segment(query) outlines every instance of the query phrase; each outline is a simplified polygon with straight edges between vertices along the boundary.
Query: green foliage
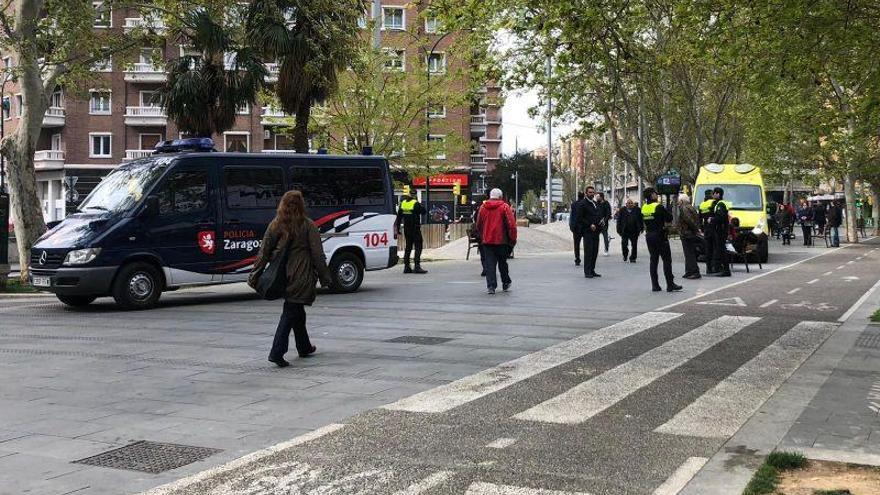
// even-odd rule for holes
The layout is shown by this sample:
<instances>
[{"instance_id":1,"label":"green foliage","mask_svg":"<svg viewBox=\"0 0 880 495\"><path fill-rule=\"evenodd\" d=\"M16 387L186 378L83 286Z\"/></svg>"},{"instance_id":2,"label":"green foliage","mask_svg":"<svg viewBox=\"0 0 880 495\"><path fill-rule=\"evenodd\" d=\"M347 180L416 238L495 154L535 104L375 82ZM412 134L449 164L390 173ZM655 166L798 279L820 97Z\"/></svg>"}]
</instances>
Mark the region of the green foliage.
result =
<instances>
[{"instance_id":1,"label":"green foliage","mask_svg":"<svg viewBox=\"0 0 880 495\"><path fill-rule=\"evenodd\" d=\"M744 490L743 495L763 495L773 493L779 482L779 474L777 469L769 465L763 464L754 475Z\"/></svg>"},{"instance_id":2,"label":"green foliage","mask_svg":"<svg viewBox=\"0 0 880 495\"><path fill-rule=\"evenodd\" d=\"M34 287L27 283L22 282L16 279L7 279L4 285L0 285L0 293L34 293L38 292Z\"/></svg>"},{"instance_id":3,"label":"green foliage","mask_svg":"<svg viewBox=\"0 0 880 495\"><path fill-rule=\"evenodd\" d=\"M780 470L785 470L800 469L806 466L808 462L806 458L803 454L795 452L787 452L773 451L767 458L765 462L769 465Z\"/></svg>"},{"instance_id":4,"label":"green foliage","mask_svg":"<svg viewBox=\"0 0 880 495\"><path fill-rule=\"evenodd\" d=\"M520 195L525 202L524 194L528 192L543 191L546 187L546 160L534 158L530 153L518 153L513 155L503 157L489 176L488 187L493 188L497 187L505 193L505 197L513 197L515 190L515 179L511 177L519 170L519 187Z\"/></svg>"},{"instance_id":5,"label":"green foliage","mask_svg":"<svg viewBox=\"0 0 880 495\"><path fill-rule=\"evenodd\" d=\"M880 323L880 309L879 309L873 313L870 317L870 320L873 322Z\"/></svg>"}]
</instances>

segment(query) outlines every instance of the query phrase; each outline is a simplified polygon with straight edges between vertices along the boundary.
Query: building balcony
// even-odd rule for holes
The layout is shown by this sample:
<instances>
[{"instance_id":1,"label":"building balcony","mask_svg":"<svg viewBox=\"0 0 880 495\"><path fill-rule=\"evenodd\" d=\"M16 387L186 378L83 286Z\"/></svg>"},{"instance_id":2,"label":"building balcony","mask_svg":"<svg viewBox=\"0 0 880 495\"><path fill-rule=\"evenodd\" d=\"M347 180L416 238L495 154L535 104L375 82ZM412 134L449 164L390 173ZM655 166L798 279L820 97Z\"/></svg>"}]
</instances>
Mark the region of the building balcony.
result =
<instances>
[{"instance_id":1,"label":"building balcony","mask_svg":"<svg viewBox=\"0 0 880 495\"><path fill-rule=\"evenodd\" d=\"M166 26L163 20L155 18L142 18L125 18L123 27L125 32L130 32L138 29L142 29L155 32L158 34L162 34L166 30Z\"/></svg>"},{"instance_id":2,"label":"building balcony","mask_svg":"<svg viewBox=\"0 0 880 495\"><path fill-rule=\"evenodd\" d=\"M266 77L266 81L272 83L277 82L278 80L280 69L280 65L277 63L266 63L265 66L268 73Z\"/></svg>"},{"instance_id":3,"label":"building balcony","mask_svg":"<svg viewBox=\"0 0 880 495\"><path fill-rule=\"evenodd\" d=\"M470 154L470 163L473 167L474 165L481 166L486 166L486 155L481 153L482 154Z\"/></svg>"},{"instance_id":4,"label":"building balcony","mask_svg":"<svg viewBox=\"0 0 880 495\"><path fill-rule=\"evenodd\" d=\"M125 150L125 156L124 161L130 161L151 156L154 152L154 150L142 150L138 149L136 150Z\"/></svg>"},{"instance_id":5,"label":"building balcony","mask_svg":"<svg viewBox=\"0 0 880 495\"><path fill-rule=\"evenodd\" d=\"M291 124L289 115L279 109L270 107L263 107L261 115L261 123L264 127L269 126L282 126Z\"/></svg>"},{"instance_id":6,"label":"building balcony","mask_svg":"<svg viewBox=\"0 0 880 495\"><path fill-rule=\"evenodd\" d=\"M161 83L167 81L167 74L163 68L150 63L134 63L124 69L124 81L129 82L156 83Z\"/></svg>"},{"instance_id":7,"label":"building balcony","mask_svg":"<svg viewBox=\"0 0 880 495\"><path fill-rule=\"evenodd\" d=\"M64 150L40 150L35 152L34 159L35 170L54 170L63 169L64 163Z\"/></svg>"},{"instance_id":8,"label":"building balcony","mask_svg":"<svg viewBox=\"0 0 880 495\"><path fill-rule=\"evenodd\" d=\"M65 125L66 118L65 113L65 109L61 107L49 107L46 112L41 126L46 128L57 127L61 127Z\"/></svg>"},{"instance_id":9,"label":"building balcony","mask_svg":"<svg viewBox=\"0 0 880 495\"><path fill-rule=\"evenodd\" d=\"M125 118L125 124L135 126L165 126L167 123L167 117L162 107L148 106L130 106L126 107Z\"/></svg>"}]
</instances>

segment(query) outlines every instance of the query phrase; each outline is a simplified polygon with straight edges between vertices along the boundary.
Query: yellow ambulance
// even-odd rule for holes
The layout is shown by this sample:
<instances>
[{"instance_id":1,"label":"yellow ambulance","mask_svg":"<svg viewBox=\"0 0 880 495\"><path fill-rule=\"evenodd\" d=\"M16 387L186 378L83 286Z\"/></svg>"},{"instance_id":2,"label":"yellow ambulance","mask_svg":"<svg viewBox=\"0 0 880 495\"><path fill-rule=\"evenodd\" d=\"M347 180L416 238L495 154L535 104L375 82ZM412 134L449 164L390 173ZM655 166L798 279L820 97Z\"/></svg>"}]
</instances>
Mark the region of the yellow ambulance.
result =
<instances>
[{"instance_id":1,"label":"yellow ambulance","mask_svg":"<svg viewBox=\"0 0 880 495\"><path fill-rule=\"evenodd\" d=\"M721 164L711 163L702 167L699 171L695 186L693 200L697 208L704 199L705 191L720 187L724 189L724 199L731 204L730 212L731 216L739 218L742 231L750 231L759 230L765 234L769 234L766 207L765 187L760 168L750 164ZM766 236L762 236L763 240L758 247L758 255L762 263L767 261L768 255L768 245Z\"/></svg>"}]
</instances>

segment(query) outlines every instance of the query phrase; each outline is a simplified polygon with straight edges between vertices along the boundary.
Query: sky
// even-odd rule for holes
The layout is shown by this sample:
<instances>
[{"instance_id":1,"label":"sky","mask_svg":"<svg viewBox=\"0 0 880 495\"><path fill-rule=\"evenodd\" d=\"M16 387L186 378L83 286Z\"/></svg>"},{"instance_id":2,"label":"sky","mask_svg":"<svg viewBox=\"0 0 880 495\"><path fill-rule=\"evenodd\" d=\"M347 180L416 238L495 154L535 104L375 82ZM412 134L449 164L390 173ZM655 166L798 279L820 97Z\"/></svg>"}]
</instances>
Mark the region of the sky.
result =
<instances>
[{"instance_id":1,"label":"sky","mask_svg":"<svg viewBox=\"0 0 880 495\"><path fill-rule=\"evenodd\" d=\"M533 120L528 114L529 108L535 106L538 102L538 91L533 89L528 91L506 92L504 95L506 99L502 111L502 155L512 155L517 149L517 144L520 151L529 152L537 148L546 146L547 140L547 135L542 129L543 117L539 116ZM571 131L573 127L572 125L553 126L553 139L556 143L560 136Z\"/></svg>"}]
</instances>

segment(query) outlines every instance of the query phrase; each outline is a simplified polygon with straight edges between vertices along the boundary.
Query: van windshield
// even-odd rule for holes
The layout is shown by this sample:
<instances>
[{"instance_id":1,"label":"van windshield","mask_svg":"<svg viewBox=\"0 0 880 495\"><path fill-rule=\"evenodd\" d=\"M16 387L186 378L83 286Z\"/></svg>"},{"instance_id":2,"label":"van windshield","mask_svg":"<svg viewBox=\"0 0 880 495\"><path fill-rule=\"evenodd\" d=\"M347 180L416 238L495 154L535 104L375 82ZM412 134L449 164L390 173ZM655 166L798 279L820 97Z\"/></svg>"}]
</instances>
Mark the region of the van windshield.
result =
<instances>
[{"instance_id":1,"label":"van windshield","mask_svg":"<svg viewBox=\"0 0 880 495\"><path fill-rule=\"evenodd\" d=\"M720 186L724 191L724 200L729 201L732 205L732 209L748 211L763 211L763 200L760 186L755 185L733 184L706 184L699 185L696 189L695 201L699 204L703 199L706 191Z\"/></svg>"},{"instance_id":2,"label":"van windshield","mask_svg":"<svg viewBox=\"0 0 880 495\"><path fill-rule=\"evenodd\" d=\"M118 168L105 177L79 206L80 211L98 211L119 212L128 210L137 204L166 168L167 162L154 159L147 159Z\"/></svg>"}]
</instances>

